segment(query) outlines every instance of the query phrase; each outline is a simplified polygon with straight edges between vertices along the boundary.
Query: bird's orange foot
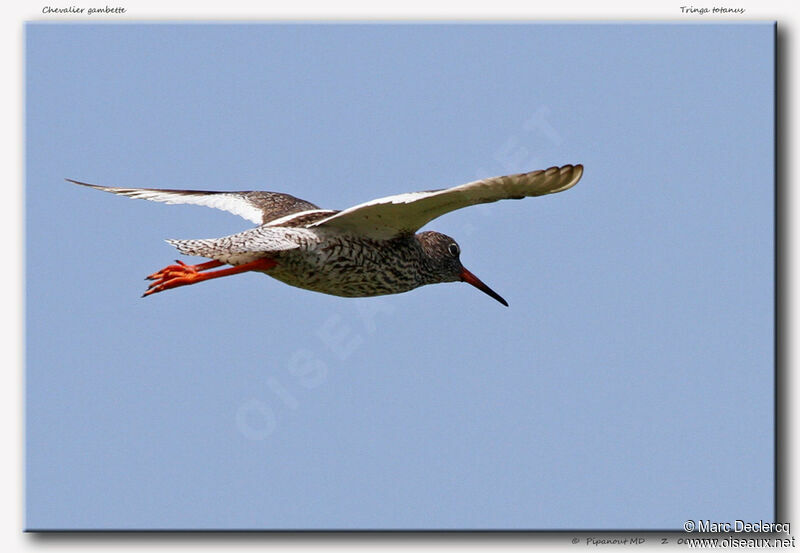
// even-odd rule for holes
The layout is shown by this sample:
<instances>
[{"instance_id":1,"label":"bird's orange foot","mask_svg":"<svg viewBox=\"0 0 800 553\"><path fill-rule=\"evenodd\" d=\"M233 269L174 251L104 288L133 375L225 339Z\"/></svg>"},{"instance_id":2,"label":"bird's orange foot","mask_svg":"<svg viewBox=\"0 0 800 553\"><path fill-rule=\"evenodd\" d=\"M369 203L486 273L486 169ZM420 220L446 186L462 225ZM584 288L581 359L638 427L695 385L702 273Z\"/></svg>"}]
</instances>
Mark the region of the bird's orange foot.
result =
<instances>
[{"instance_id":1,"label":"bird's orange foot","mask_svg":"<svg viewBox=\"0 0 800 553\"><path fill-rule=\"evenodd\" d=\"M149 286L143 297L168 289L193 283L199 280L204 280L198 278L200 272L223 265L223 263L216 261L211 261L206 263L195 265L188 265L180 260L176 260L176 264L170 265L153 274L147 276L146 279L155 281L149 285Z\"/></svg>"},{"instance_id":2,"label":"bird's orange foot","mask_svg":"<svg viewBox=\"0 0 800 553\"><path fill-rule=\"evenodd\" d=\"M171 265L148 277L151 280L155 280L149 286L147 291L143 295L143 297L171 288L193 283L199 274L193 267L182 264L179 265Z\"/></svg>"},{"instance_id":3,"label":"bird's orange foot","mask_svg":"<svg viewBox=\"0 0 800 553\"><path fill-rule=\"evenodd\" d=\"M211 261L197 265L189 265L177 260L175 265L170 265L146 278L154 281L149 286L143 297L165 290L202 281L240 273L248 271L266 271L277 265L274 260L267 258L261 258L250 262L217 271L201 272L225 264L218 261Z\"/></svg>"},{"instance_id":4,"label":"bird's orange foot","mask_svg":"<svg viewBox=\"0 0 800 553\"><path fill-rule=\"evenodd\" d=\"M206 263L195 265L188 265L180 260L176 260L176 264L170 265L153 274L147 276L146 280L157 280L168 279L172 277L186 276L194 274L198 272L221 266L223 263L216 261L211 261Z\"/></svg>"},{"instance_id":5,"label":"bird's orange foot","mask_svg":"<svg viewBox=\"0 0 800 553\"><path fill-rule=\"evenodd\" d=\"M200 274L196 272L187 272L181 276L176 276L172 275L163 277L150 284L147 291L143 294L142 298L168 289L190 284L197 282L204 279L199 278Z\"/></svg>"},{"instance_id":6,"label":"bird's orange foot","mask_svg":"<svg viewBox=\"0 0 800 553\"><path fill-rule=\"evenodd\" d=\"M185 274L189 271L190 266L176 259L176 264L168 266L146 277L147 280L160 280L175 275L175 276Z\"/></svg>"}]
</instances>

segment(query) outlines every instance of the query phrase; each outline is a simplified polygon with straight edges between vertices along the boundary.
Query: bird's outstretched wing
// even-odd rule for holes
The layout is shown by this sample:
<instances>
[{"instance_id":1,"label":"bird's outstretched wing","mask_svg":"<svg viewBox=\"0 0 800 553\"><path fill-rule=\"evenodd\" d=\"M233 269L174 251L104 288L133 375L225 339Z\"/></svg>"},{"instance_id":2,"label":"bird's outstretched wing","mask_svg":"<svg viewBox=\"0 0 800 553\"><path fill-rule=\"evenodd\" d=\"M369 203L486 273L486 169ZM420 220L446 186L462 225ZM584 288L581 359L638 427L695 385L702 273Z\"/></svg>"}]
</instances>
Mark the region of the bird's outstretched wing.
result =
<instances>
[{"instance_id":1,"label":"bird's outstretched wing","mask_svg":"<svg viewBox=\"0 0 800 553\"><path fill-rule=\"evenodd\" d=\"M309 225L308 228L326 227L361 233L379 239L388 239L402 233L413 233L432 220L448 212L472 205L507 199L518 199L560 192L574 186L582 176L583 165L566 165L532 172L489 178L446 189L395 195L378 199L346 209Z\"/></svg>"},{"instance_id":2,"label":"bird's outstretched wing","mask_svg":"<svg viewBox=\"0 0 800 553\"><path fill-rule=\"evenodd\" d=\"M92 188L137 199L142 199L172 204L187 204L204 206L224 210L244 218L257 224L263 224L291 214L320 209L313 204L290 195L280 193L256 191L229 192L213 191L156 189L144 188L122 188L102 186L85 183L66 178L67 181Z\"/></svg>"}]
</instances>

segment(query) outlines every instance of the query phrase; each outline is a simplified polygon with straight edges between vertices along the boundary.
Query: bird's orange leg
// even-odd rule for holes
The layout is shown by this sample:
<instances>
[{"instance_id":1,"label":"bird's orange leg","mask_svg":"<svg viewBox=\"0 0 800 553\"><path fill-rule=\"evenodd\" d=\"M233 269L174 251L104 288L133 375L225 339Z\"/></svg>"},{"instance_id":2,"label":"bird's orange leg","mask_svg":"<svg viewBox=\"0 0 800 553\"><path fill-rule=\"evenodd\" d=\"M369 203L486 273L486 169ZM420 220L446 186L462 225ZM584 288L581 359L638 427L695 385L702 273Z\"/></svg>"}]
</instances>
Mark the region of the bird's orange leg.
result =
<instances>
[{"instance_id":1,"label":"bird's orange leg","mask_svg":"<svg viewBox=\"0 0 800 553\"><path fill-rule=\"evenodd\" d=\"M222 263L214 261L194 266L186 265L182 263L168 267L151 276L154 281L143 295L143 297L172 288L196 283L202 281L231 275L249 271L266 271L278 265L273 259L263 258L251 262L221 270L205 273L198 272L221 265Z\"/></svg>"}]
</instances>

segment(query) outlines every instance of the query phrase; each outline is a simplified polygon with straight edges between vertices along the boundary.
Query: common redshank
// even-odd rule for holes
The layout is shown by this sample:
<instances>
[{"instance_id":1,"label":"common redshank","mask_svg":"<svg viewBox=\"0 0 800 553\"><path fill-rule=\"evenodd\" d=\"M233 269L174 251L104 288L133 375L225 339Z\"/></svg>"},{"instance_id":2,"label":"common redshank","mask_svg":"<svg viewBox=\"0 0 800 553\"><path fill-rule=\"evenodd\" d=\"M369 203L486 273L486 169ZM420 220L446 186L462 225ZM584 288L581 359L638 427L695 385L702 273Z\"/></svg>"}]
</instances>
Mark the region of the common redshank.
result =
<instances>
[{"instance_id":1,"label":"common redshank","mask_svg":"<svg viewBox=\"0 0 800 553\"><path fill-rule=\"evenodd\" d=\"M225 210L258 224L256 228L221 238L166 241L184 254L209 258L208 262L192 265L180 261L146 277L152 282L142 297L173 288L248 271L261 272L292 286L343 297L361 297L400 293L428 284L461 281L469 283L506 306L507 302L461 264L459 245L450 237L434 231L415 233L430 221L448 212L471 205L561 192L574 186L582 176L583 165L564 165L543 170L484 179L451 188L395 195L374 200L340 211L324 209L288 194L258 191L237 192L106 187L65 179L73 183L129 197L173 204L193 204ZM232 267L214 271L210 270L227 264Z\"/></svg>"}]
</instances>

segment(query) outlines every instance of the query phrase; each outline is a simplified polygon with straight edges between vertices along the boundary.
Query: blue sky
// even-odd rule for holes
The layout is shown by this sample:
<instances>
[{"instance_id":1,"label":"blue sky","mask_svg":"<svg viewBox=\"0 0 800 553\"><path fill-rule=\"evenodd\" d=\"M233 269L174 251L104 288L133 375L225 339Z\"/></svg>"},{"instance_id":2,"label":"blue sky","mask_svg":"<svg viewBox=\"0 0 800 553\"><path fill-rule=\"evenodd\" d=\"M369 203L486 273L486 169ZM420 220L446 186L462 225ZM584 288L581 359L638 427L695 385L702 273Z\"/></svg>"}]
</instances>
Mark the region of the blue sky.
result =
<instances>
[{"instance_id":1,"label":"blue sky","mask_svg":"<svg viewBox=\"0 0 800 553\"><path fill-rule=\"evenodd\" d=\"M26 27L27 528L347 528L680 529L686 519L769 520L773 518L773 25L719 25L83 25L32 24ZM564 194L466 209L443 216L426 227L453 235L461 245L464 265L510 301L508 309L463 283L429 286L403 295L349 300L298 290L258 274L234 276L141 299L145 276L178 256L162 239L215 237L243 230L251 223L217 210L134 201L69 185L64 177L115 186L284 191L332 209L395 193L446 187L478 178L580 162L587 168L582 183Z\"/></svg>"}]
</instances>

